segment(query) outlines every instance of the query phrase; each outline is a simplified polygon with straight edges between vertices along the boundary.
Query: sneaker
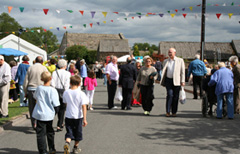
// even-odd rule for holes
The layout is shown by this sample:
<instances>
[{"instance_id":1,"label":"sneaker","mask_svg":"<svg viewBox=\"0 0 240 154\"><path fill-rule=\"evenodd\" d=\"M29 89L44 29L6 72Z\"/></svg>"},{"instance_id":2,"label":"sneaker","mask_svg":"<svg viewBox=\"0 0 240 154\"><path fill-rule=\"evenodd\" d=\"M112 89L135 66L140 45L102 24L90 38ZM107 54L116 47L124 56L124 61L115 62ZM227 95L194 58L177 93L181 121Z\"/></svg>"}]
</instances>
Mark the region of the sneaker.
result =
<instances>
[{"instance_id":1,"label":"sneaker","mask_svg":"<svg viewBox=\"0 0 240 154\"><path fill-rule=\"evenodd\" d=\"M147 113L148 117L150 114L150 112L148 110Z\"/></svg>"},{"instance_id":2,"label":"sneaker","mask_svg":"<svg viewBox=\"0 0 240 154\"><path fill-rule=\"evenodd\" d=\"M144 115L147 115L148 113L148 111L144 111Z\"/></svg>"},{"instance_id":3,"label":"sneaker","mask_svg":"<svg viewBox=\"0 0 240 154\"><path fill-rule=\"evenodd\" d=\"M90 109L92 112L94 110L91 106Z\"/></svg>"},{"instance_id":4,"label":"sneaker","mask_svg":"<svg viewBox=\"0 0 240 154\"><path fill-rule=\"evenodd\" d=\"M113 109L117 109L119 107L115 106L114 105Z\"/></svg>"},{"instance_id":5,"label":"sneaker","mask_svg":"<svg viewBox=\"0 0 240 154\"><path fill-rule=\"evenodd\" d=\"M1 115L1 118L9 118L9 115L3 116L5 115Z\"/></svg>"},{"instance_id":6,"label":"sneaker","mask_svg":"<svg viewBox=\"0 0 240 154\"><path fill-rule=\"evenodd\" d=\"M70 147L68 143L65 143L64 148L64 154L70 154Z\"/></svg>"},{"instance_id":7,"label":"sneaker","mask_svg":"<svg viewBox=\"0 0 240 154\"><path fill-rule=\"evenodd\" d=\"M56 152L56 150L54 148L53 150L49 150L49 154L55 154Z\"/></svg>"},{"instance_id":8,"label":"sneaker","mask_svg":"<svg viewBox=\"0 0 240 154\"><path fill-rule=\"evenodd\" d=\"M80 153L81 151L81 149L79 148L73 148L73 153L76 154Z\"/></svg>"}]
</instances>

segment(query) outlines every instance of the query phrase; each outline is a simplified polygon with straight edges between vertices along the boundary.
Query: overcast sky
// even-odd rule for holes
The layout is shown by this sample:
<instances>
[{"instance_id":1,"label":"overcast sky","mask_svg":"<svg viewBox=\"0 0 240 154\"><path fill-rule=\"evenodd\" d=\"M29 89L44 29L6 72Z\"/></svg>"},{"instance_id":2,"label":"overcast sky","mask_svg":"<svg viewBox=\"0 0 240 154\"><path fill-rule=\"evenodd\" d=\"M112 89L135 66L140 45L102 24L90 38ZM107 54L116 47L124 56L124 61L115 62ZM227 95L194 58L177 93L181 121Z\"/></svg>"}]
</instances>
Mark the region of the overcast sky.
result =
<instances>
[{"instance_id":1,"label":"overcast sky","mask_svg":"<svg viewBox=\"0 0 240 154\"><path fill-rule=\"evenodd\" d=\"M201 7L197 7L198 4L201 4L202 0L120 0L36 0L0 0L0 12L8 12L8 6L13 6L10 16L14 17L23 27L34 27L41 26L49 30L53 26L52 32L57 35L57 36L60 43L63 35L66 30L62 28L66 25L68 33L87 33L114 34L123 33L124 35L129 41L130 46L136 42L142 43L145 42L158 45L159 41L200 41L201 23ZM240 0L207 0L208 6L207 5L206 36L206 42L229 42L233 39L237 39L240 40ZM164 14L163 17L156 15L150 15L146 17L146 13ZM42 9L50 9L47 15L44 14ZM93 19L91 15L90 11L97 11ZM217 18L216 13L222 13L219 21ZM108 12L106 19L101 12ZM167 12L176 13L176 14L174 18ZM24 7L24 11L21 13L18 7ZM142 13L141 20L136 13L136 12ZM232 19L229 19L228 13L233 13ZM80 10L84 11L83 17L79 11ZM73 10L73 13L70 13L65 10ZM83 24L87 24L87 28L83 28ZM89 23L93 23L93 28L90 27ZM183 13L187 14L186 18L183 17ZM60 27L60 32L55 28ZM112 12L119 12L119 14L115 14ZM233 2L235 6L231 6L232 2ZM193 7L192 12L189 7ZM126 13L130 13L128 17L126 15ZM211 6L216 4L220 6ZM60 13L59 13L55 10L60 10ZM225 2L226 6L222 6ZM181 10L185 7L185 11ZM128 18L126 22L124 18ZM106 24L102 23L106 20ZM96 24L100 21L100 25ZM177 8L178 12L175 11Z\"/></svg>"}]
</instances>

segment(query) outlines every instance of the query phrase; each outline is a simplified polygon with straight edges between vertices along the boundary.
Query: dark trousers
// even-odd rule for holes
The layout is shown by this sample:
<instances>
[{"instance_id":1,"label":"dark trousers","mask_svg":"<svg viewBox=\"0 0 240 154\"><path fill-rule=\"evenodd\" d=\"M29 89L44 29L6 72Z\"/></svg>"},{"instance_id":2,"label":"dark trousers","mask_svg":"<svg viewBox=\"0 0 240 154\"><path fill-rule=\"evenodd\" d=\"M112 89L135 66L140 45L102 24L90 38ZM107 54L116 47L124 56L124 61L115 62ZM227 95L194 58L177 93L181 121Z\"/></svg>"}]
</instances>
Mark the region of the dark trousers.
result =
<instances>
[{"instance_id":1,"label":"dark trousers","mask_svg":"<svg viewBox=\"0 0 240 154\"><path fill-rule=\"evenodd\" d=\"M58 113L57 112L58 118L57 127L58 127L62 128L63 126L64 116L66 108L66 104L64 102L63 104L63 99L60 97L59 96L60 105Z\"/></svg>"},{"instance_id":2,"label":"dark trousers","mask_svg":"<svg viewBox=\"0 0 240 154\"><path fill-rule=\"evenodd\" d=\"M82 89L85 90L84 81L85 83L85 78L82 78Z\"/></svg>"},{"instance_id":3,"label":"dark trousers","mask_svg":"<svg viewBox=\"0 0 240 154\"><path fill-rule=\"evenodd\" d=\"M34 99L33 95L35 91L29 91L28 89L27 93L29 105L28 105L30 117L32 126L33 129L34 127L34 126L36 123L36 121L32 116L33 111L36 104L36 100Z\"/></svg>"},{"instance_id":4,"label":"dark trousers","mask_svg":"<svg viewBox=\"0 0 240 154\"><path fill-rule=\"evenodd\" d=\"M108 107L110 110L113 106L114 108L114 99L117 87L117 81L111 80L111 83L112 81L111 86L108 81L107 83L108 97Z\"/></svg>"},{"instance_id":5,"label":"dark trousers","mask_svg":"<svg viewBox=\"0 0 240 154\"><path fill-rule=\"evenodd\" d=\"M14 102L15 101L18 99L18 95L16 87L15 89L10 89L9 93L10 97L8 98L12 98Z\"/></svg>"},{"instance_id":6,"label":"dark trousers","mask_svg":"<svg viewBox=\"0 0 240 154\"><path fill-rule=\"evenodd\" d=\"M122 88L122 91L123 99L121 103L122 110L123 109L127 108L125 107L130 108L131 101L132 95L132 89L126 88Z\"/></svg>"},{"instance_id":7,"label":"dark trousers","mask_svg":"<svg viewBox=\"0 0 240 154\"><path fill-rule=\"evenodd\" d=\"M166 77L165 82L167 92L166 107L166 112L169 113L170 113L171 110L172 112L172 114L176 114L178 109L178 102L179 96L179 92L181 88L181 86L174 86L173 81L173 79L167 78Z\"/></svg>"},{"instance_id":8,"label":"dark trousers","mask_svg":"<svg viewBox=\"0 0 240 154\"><path fill-rule=\"evenodd\" d=\"M198 86L200 90L200 97L202 97L202 81L203 77L201 76L193 76L193 88L194 98L198 98L197 89Z\"/></svg>"},{"instance_id":9,"label":"dark trousers","mask_svg":"<svg viewBox=\"0 0 240 154\"><path fill-rule=\"evenodd\" d=\"M144 111L149 111L149 112L151 111L154 104L153 103L154 96L153 95L153 85L149 86L147 86L141 85L140 91L142 96L142 107Z\"/></svg>"},{"instance_id":10,"label":"dark trousers","mask_svg":"<svg viewBox=\"0 0 240 154\"><path fill-rule=\"evenodd\" d=\"M45 153L47 153L47 149L46 138L47 137L48 144L49 150L55 150L54 140L54 136L55 134L54 130L52 126L53 121L41 121L37 120L37 126L36 131L37 139L38 149L40 154Z\"/></svg>"}]
</instances>

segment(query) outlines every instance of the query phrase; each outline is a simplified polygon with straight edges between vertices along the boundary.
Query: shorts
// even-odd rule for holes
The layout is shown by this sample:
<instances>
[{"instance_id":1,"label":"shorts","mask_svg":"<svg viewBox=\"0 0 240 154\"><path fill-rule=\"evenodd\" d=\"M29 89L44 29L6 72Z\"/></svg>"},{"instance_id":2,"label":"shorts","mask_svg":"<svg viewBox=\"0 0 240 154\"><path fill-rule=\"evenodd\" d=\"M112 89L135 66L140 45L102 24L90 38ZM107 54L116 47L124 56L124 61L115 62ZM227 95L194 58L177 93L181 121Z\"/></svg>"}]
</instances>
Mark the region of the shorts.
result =
<instances>
[{"instance_id":1,"label":"shorts","mask_svg":"<svg viewBox=\"0 0 240 154\"><path fill-rule=\"evenodd\" d=\"M81 141L82 139L82 126L83 118L79 119L73 119L65 118L65 123L66 131L67 131L65 135L65 139L70 138L72 139L70 140Z\"/></svg>"}]
</instances>

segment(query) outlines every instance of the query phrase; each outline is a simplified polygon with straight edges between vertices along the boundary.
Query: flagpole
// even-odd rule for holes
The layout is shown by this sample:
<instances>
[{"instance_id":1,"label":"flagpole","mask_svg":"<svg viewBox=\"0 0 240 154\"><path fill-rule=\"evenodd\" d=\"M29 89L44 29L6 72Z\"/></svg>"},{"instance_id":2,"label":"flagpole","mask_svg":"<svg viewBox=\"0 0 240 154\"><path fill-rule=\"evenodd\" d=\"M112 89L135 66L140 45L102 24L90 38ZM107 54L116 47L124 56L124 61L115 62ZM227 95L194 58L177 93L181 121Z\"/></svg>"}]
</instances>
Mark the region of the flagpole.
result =
<instances>
[{"instance_id":1,"label":"flagpole","mask_svg":"<svg viewBox=\"0 0 240 154\"><path fill-rule=\"evenodd\" d=\"M205 20L206 6L206 0L202 0L202 13L201 28L201 37L200 50L200 54L201 60L204 60L204 56L205 42Z\"/></svg>"}]
</instances>

